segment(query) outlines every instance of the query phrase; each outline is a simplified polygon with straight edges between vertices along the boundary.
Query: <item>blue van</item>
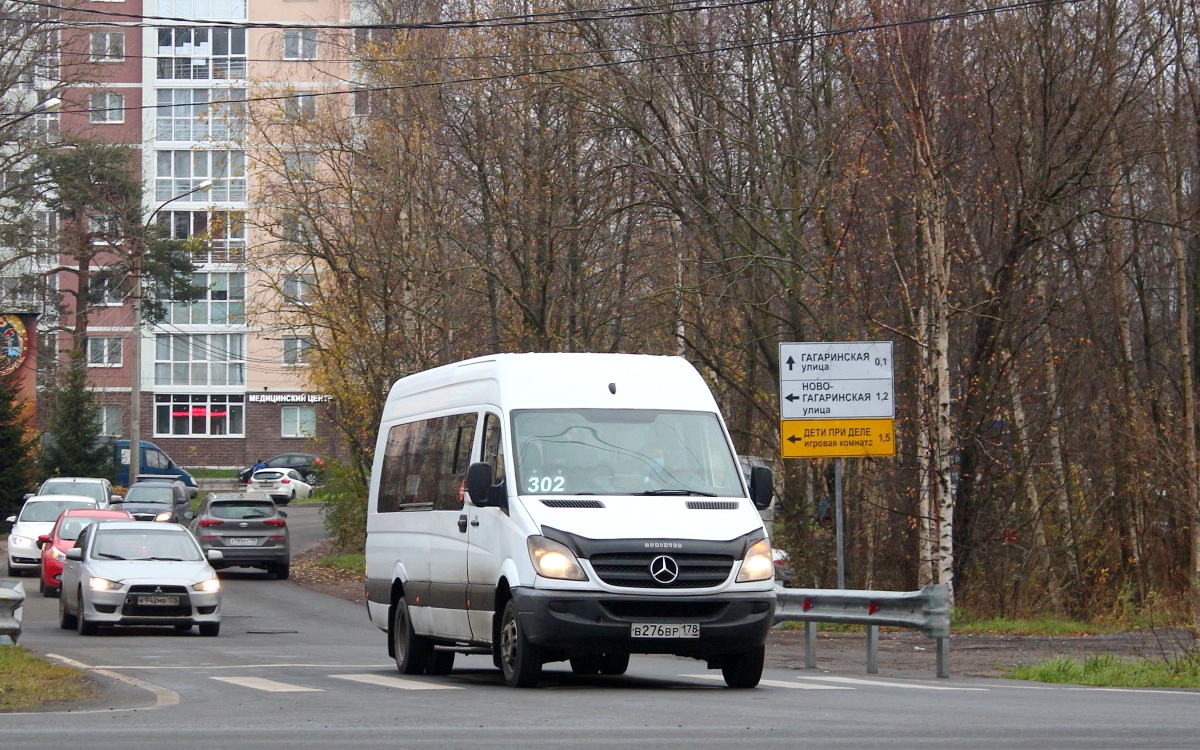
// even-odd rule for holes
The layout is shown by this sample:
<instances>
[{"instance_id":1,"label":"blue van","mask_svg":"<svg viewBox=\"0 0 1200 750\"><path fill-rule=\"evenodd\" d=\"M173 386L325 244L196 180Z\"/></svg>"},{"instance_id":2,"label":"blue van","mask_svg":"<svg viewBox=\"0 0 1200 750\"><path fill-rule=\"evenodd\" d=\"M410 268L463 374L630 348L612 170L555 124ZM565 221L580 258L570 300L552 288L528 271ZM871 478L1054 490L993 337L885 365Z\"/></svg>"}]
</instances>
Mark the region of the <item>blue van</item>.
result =
<instances>
[{"instance_id":1,"label":"blue van","mask_svg":"<svg viewBox=\"0 0 1200 750\"><path fill-rule=\"evenodd\" d=\"M198 496L198 486L190 473L180 467L161 449L153 443L146 441L140 441L141 448L138 478L147 478L147 476L177 478L185 484L191 497ZM130 440L119 440L114 443L114 463L116 467L115 484L125 487L130 487L129 465L130 461L129 450Z\"/></svg>"}]
</instances>

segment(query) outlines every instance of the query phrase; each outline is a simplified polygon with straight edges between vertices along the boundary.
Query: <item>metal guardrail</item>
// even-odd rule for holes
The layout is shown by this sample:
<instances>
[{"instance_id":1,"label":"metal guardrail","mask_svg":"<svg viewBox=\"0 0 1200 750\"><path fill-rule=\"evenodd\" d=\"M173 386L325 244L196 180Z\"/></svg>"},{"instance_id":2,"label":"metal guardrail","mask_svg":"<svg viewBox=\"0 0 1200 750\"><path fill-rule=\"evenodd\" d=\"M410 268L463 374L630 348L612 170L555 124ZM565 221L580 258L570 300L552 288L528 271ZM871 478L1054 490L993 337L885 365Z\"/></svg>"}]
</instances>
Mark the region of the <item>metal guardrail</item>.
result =
<instances>
[{"instance_id":1,"label":"metal guardrail","mask_svg":"<svg viewBox=\"0 0 1200 750\"><path fill-rule=\"evenodd\" d=\"M950 622L949 587L944 584L933 584L912 592L898 592L836 589L808 589L776 588L777 604L775 623L790 621L805 621L805 652L807 668L816 668L816 636L818 623L859 624L867 626L867 673L878 674L878 630L880 626L892 626L918 630L927 637L937 641L936 677L948 678Z\"/></svg>"},{"instance_id":2,"label":"metal guardrail","mask_svg":"<svg viewBox=\"0 0 1200 750\"><path fill-rule=\"evenodd\" d=\"M22 581L15 579L0 579L0 645L15 645L19 638L22 628L23 605L25 598L24 586Z\"/></svg>"}]
</instances>

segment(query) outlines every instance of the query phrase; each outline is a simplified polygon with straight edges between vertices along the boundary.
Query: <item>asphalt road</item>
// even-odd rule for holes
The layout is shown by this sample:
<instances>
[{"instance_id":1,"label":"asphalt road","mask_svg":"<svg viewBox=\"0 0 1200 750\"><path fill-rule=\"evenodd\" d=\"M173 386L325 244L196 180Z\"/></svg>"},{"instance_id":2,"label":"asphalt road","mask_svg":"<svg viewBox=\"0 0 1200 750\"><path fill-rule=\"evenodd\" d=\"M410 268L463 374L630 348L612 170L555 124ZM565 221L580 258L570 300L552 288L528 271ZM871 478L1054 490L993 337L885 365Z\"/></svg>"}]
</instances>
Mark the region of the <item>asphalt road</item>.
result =
<instances>
[{"instance_id":1,"label":"asphalt road","mask_svg":"<svg viewBox=\"0 0 1200 750\"><path fill-rule=\"evenodd\" d=\"M565 664L548 665L541 687L531 690L508 689L486 656L459 657L454 673L445 677L402 677L387 656L385 635L369 623L362 606L247 571L224 571L224 614L221 636L214 639L147 628L107 630L88 638L57 628L57 602L32 592L27 601L21 644L39 653L84 668L105 688L103 699L71 711L0 715L0 744L8 748L47 746L120 748L124 750L371 748L623 748L635 745L658 748L1003 748L1195 748L1200 746L1200 691L1116 690L1040 685L1003 680L878 678L859 673L769 668L757 690L731 690L700 662L668 657L635 657L624 677L576 677ZM298 549L320 528L316 509L297 507L289 510Z\"/></svg>"}]
</instances>

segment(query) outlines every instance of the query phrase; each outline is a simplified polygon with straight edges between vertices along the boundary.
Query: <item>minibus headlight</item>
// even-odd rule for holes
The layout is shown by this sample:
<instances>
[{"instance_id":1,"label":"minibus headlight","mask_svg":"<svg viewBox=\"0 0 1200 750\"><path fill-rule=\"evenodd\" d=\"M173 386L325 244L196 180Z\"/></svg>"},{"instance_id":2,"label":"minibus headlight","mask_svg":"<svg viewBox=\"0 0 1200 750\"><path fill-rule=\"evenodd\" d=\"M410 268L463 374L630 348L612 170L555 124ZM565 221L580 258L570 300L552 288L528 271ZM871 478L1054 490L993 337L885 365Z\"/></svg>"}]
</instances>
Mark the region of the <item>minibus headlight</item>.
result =
<instances>
[{"instance_id":1,"label":"minibus headlight","mask_svg":"<svg viewBox=\"0 0 1200 750\"><path fill-rule=\"evenodd\" d=\"M764 539L751 546L744 558L735 582L748 582L766 580L773 576L774 570L771 548L768 540Z\"/></svg>"},{"instance_id":2,"label":"minibus headlight","mask_svg":"<svg viewBox=\"0 0 1200 750\"><path fill-rule=\"evenodd\" d=\"M563 544L541 536L530 536L528 540L528 547L531 561L537 573L545 578L582 581L588 580L574 553Z\"/></svg>"}]
</instances>

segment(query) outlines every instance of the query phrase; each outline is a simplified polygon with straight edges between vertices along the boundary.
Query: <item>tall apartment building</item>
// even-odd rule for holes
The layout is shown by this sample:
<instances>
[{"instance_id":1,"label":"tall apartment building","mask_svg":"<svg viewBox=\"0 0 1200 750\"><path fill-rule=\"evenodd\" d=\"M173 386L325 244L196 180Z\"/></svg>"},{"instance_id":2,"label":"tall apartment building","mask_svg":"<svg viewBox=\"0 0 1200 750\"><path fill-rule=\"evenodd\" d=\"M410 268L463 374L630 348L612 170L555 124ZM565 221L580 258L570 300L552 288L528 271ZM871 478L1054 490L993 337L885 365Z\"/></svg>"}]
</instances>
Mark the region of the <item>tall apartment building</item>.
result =
<instances>
[{"instance_id":1,"label":"tall apartment building","mask_svg":"<svg viewBox=\"0 0 1200 750\"><path fill-rule=\"evenodd\" d=\"M331 26L349 18L348 0L111 0L82 3L77 17L107 25L66 28L62 48L87 52L63 57L62 66L87 65L87 73L62 93L62 132L139 149L146 224L164 224L173 238L193 240L196 281L207 290L199 301L167 304L165 320L153 326L135 324L127 291L114 286L112 297L89 309L87 355L88 381L103 406L105 434L128 437L132 395L139 380L140 439L153 441L185 466L242 466L277 453L305 451L337 455L337 441L326 417L329 396L306 390L304 353L311 339L275 315L289 305L300 304L311 276L285 267L263 267L255 251L272 243L269 233L256 231L283 208L254 202L259 177L253 129L246 126L246 108L283 93L319 93L337 86L344 50L322 48ZM140 347L139 379L131 366L134 344ZM65 273L59 284L73 283Z\"/></svg>"}]
</instances>

